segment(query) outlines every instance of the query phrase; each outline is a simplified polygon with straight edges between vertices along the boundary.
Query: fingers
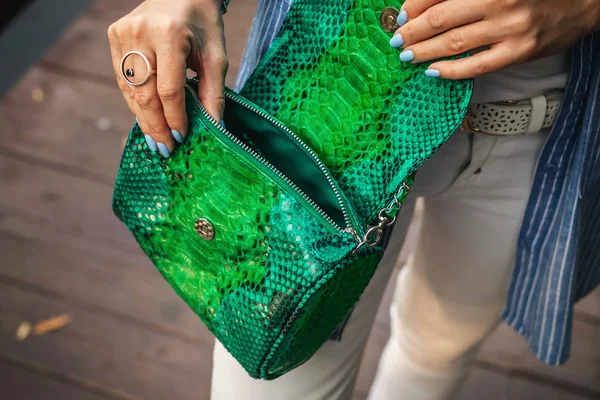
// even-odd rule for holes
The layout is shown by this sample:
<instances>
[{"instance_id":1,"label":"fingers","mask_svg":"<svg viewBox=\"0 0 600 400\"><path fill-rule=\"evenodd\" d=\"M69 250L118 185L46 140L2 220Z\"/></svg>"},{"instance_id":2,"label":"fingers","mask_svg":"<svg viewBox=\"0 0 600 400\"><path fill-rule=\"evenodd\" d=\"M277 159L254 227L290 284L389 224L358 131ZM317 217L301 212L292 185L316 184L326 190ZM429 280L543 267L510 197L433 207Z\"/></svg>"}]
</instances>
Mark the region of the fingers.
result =
<instances>
[{"instance_id":1,"label":"fingers","mask_svg":"<svg viewBox=\"0 0 600 400\"><path fill-rule=\"evenodd\" d=\"M137 116L140 126L145 135L150 135L156 143L159 152L165 157L169 157L174 150L175 144L171 131L165 117L162 103L157 90L157 74L151 74L147 82L142 85L133 88L133 97L140 112ZM142 57L132 55L134 75L140 75L139 77L134 76L135 81L139 81L145 78L147 67ZM131 46L147 56L151 66L156 65L156 56L152 50L144 48L140 46ZM126 64L125 68L129 68Z\"/></svg>"},{"instance_id":2,"label":"fingers","mask_svg":"<svg viewBox=\"0 0 600 400\"><path fill-rule=\"evenodd\" d=\"M464 79L477 77L500 69L515 63L514 51L508 45L497 45L488 50L476 54L470 57L454 60L441 61L434 63L430 66L428 71L435 71L435 73L429 75L449 79Z\"/></svg>"},{"instance_id":3,"label":"fingers","mask_svg":"<svg viewBox=\"0 0 600 400\"><path fill-rule=\"evenodd\" d=\"M177 142L181 143L187 134L188 121L186 112L185 99L186 65L184 52L177 56L172 53L172 47L166 44L157 47L157 89L158 95L161 101L165 119L173 137Z\"/></svg>"},{"instance_id":4,"label":"fingers","mask_svg":"<svg viewBox=\"0 0 600 400\"><path fill-rule=\"evenodd\" d=\"M444 2L446 0L407 0L402 6L402 11L405 11L407 15L409 21L416 18L422 14L428 9L437 4Z\"/></svg>"},{"instance_id":5,"label":"fingers","mask_svg":"<svg viewBox=\"0 0 600 400\"><path fill-rule=\"evenodd\" d=\"M194 66L200 78L199 91L200 99L213 117L220 120L224 105L224 82L227 65L223 27L219 1L184 1L155 0L144 2L130 13L111 25L108 32L114 68L120 88L130 108L135 115L151 150L157 150L167 158L174 150L177 143L183 141L187 133L188 124L185 99L186 66ZM149 69L146 62L146 56L152 72L145 81ZM121 60L124 55L128 55L123 66ZM129 55L133 50L141 53ZM131 81L140 85L130 85ZM125 68L128 72L122 77Z\"/></svg>"},{"instance_id":6,"label":"fingers","mask_svg":"<svg viewBox=\"0 0 600 400\"><path fill-rule=\"evenodd\" d=\"M484 21L471 24L451 30L427 40L418 42L414 45L406 47L405 52L411 52L412 62L418 63L442 58L460 54L473 49L495 43L502 38L493 32L498 32L489 28L489 23Z\"/></svg>"},{"instance_id":7,"label":"fingers","mask_svg":"<svg viewBox=\"0 0 600 400\"><path fill-rule=\"evenodd\" d=\"M186 52L173 53L174 46L158 46L161 51L160 58L144 44L128 39L134 36L122 32L118 33L119 23L111 25L108 33L111 50L113 68L117 78L117 82L128 106L134 115L145 137L150 150L157 151L165 157L169 157L175 147L175 142L182 142L187 132L187 116L185 110L185 95L184 91L186 66L185 62ZM133 76L127 78L133 82L140 82L145 78L148 71L146 63L141 56L134 54L127 58L123 66L121 64L122 56L133 49L139 51L147 57L152 69L155 65L157 70L152 73L146 83L140 86L132 86L123 79L121 69L133 71Z\"/></svg>"},{"instance_id":8,"label":"fingers","mask_svg":"<svg viewBox=\"0 0 600 400\"><path fill-rule=\"evenodd\" d=\"M130 43L122 41L121 38L129 36L118 32L120 26L116 23L109 28L108 33L113 67L119 87L129 108L136 117L136 120L145 136L146 142L151 151L158 151L167 158L174 149L174 142L163 113L156 87L156 74L151 75L144 85L136 87L129 84L123 79L121 69L133 69L134 76L128 78L134 82L139 82L145 77L148 70L145 62L139 55L133 55L127 58L123 66L121 64L123 55L127 52L136 47ZM156 58L153 51L145 50L141 52L148 57L151 67Z\"/></svg>"},{"instance_id":9,"label":"fingers","mask_svg":"<svg viewBox=\"0 0 600 400\"><path fill-rule=\"evenodd\" d=\"M219 19L217 23L222 27L214 26L208 31L205 45L201 49L195 50L199 52L198 56L199 60L196 72L199 78L198 93L200 100L210 115L218 121L221 121L225 105L224 88L226 75L228 67L228 61L225 49L225 40L223 35L222 20Z\"/></svg>"},{"instance_id":10,"label":"fingers","mask_svg":"<svg viewBox=\"0 0 600 400\"><path fill-rule=\"evenodd\" d=\"M211 116L218 121L222 120L225 105L224 88L225 77L227 68L227 63L226 58L217 57L206 60L202 65L202 71L200 76L198 91L199 97L203 105Z\"/></svg>"},{"instance_id":11,"label":"fingers","mask_svg":"<svg viewBox=\"0 0 600 400\"><path fill-rule=\"evenodd\" d=\"M445 1L429 8L416 17L410 17L407 23L396 31L396 35L401 35L402 43L404 47L429 39L439 34L460 26L482 20L485 16L483 6L472 6L466 7L463 2L455 1Z\"/></svg>"},{"instance_id":12,"label":"fingers","mask_svg":"<svg viewBox=\"0 0 600 400\"><path fill-rule=\"evenodd\" d=\"M403 47L400 57L401 62L419 63L458 55L471 50L491 46L491 50L484 51L468 58L436 62L430 66L425 75L432 78L463 79L477 77L515 63L515 55L503 41L506 33L494 28L486 18L485 3L469 4L460 0L447 1L429 0L407 0L403 7L408 16L408 21L400 27L390 42L391 47Z\"/></svg>"},{"instance_id":13,"label":"fingers","mask_svg":"<svg viewBox=\"0 0 600 400\"><path fill-rule=\"evenodd\" d=\"M108 32L112 61L113 68L116 76L118 86L121 91L128 106L134 115L136 114L133 99L133 88L124 81L120 73L121 65L120 67L122 56L118 39L116 32L116 25L114 24L109 27Z\"/></svg>"}]
</instances>

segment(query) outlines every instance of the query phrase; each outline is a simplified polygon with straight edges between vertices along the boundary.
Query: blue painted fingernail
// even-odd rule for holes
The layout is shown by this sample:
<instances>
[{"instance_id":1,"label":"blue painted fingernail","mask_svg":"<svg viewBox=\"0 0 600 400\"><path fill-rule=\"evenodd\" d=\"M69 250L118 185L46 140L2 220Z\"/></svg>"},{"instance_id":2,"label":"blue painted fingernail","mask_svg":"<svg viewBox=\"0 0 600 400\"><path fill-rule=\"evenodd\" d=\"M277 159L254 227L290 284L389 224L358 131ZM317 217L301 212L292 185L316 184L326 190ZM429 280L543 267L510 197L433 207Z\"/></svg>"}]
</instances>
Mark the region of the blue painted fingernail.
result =
<instances>
[{"instance_id":1,"label":"blue painted fingernail","mask_svg":"<svg viewBox=\"0 0 600 400\"><path fill-rule=\"evenodd\" d=\"M144 135L145 137L146 142L149 148L152 152L155 152L157 149L157 145L155 141L152 137L148 135Z\"/></svg>"},{"instance_id":2,"label":"blue painted fingernail","mask_svg":"<svg viewBox=\"0 0 600 400\"><path fill-rule=\"evenodd\" d=\"M400 53L400 60L403 62L410 62L414 60L414 54L412 50L406 50Z\"/></svg>"},{"instance_id":3,"label":"blue painted fingernail","mask_svg":"<svg viewBox=\"0 0 600 400\"><path fill-rule=\"evenodd\" d=\"M158 143L157 146L160 153L163 157L168 158L170 157L170 152L168 148L165 144L161 143Z\"/></svg>"},{"instance_id":4,"label":"blue painted fingernail","mask_svg":"<svg viewBox=\"0 0 600 400\"><path fill-rule=\"evenodd\" d=\"M402 26L403 25L408 21L408 16L406 12L407 11L402 10L399 14L397 18L397 21L398 25Z\"/></svg>"},{"instance_id":5,"label":"blue painted fingernail","mask_svg":"<svg viewBox=\"0 0 600 400\"><path fill-rule=\"evenodd\" d=\"M440 71L433 69L427 69L425 72L425 76L429 77L430 78L438 78L441 76Z\"/></svg>"},{"instance_id":6,"label":"blue painted fingernail","mask_svg":"<svg viewBox=\"0 0 600 400\"><path fill-rule=\"evenodd\" d=\"M224 120L221 121L221 126L224 128L226 128Z\"/></svg>"},{"instance_id":7,"label":"blue painted fingernail","mask_svg":"<svg viewBox=\"0 0 600 400\"><path fill-rule=\"evenodd\" d=\"M179 131L173 129L172 128L171 133L173 137L178 143L182 143L184 139L184 138Z\"/></svg>"},{"instance_id":8,"label":"blue painted fingernail","mask_svg":"<svg viewBox=\"0 0 600 400\"><path fill-rule=\"evenodd\" d=\"M390 46L394 48L398 48L402 46L404 43L403 38L401 34L395 34L390 40Z\"/></svg>"}]
</instances>

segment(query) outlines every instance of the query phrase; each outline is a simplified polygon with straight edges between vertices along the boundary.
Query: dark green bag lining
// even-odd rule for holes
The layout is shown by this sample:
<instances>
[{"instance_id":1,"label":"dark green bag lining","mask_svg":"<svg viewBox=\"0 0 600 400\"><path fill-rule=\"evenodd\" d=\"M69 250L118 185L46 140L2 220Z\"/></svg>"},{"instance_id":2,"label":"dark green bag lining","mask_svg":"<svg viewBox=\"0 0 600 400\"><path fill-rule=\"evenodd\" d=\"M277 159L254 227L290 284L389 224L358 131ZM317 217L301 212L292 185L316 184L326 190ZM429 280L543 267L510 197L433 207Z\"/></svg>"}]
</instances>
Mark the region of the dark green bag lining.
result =
<instances>
[{"instance_id":1,"label":"dark green bag lining","mask_svg":"<svg viewBox=\"0 0 600 400\"><path fill-rule=\"evenodd\" d=\"M337 197L324 173L312 158L299 144L284 131L259 115L234 101L226 98L224 117L226 129L260 154L318 205L332 220L342 228L346 227L344 216Z\"/></svg>"}]
</instances>

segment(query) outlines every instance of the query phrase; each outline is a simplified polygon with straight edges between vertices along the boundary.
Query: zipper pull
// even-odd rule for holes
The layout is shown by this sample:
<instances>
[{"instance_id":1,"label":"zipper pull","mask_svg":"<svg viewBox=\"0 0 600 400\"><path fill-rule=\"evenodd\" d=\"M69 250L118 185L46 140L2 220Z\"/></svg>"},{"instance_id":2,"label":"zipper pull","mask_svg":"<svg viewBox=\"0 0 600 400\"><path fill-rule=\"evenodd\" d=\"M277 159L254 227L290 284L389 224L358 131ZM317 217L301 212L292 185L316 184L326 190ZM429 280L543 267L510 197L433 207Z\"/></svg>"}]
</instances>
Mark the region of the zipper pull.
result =
<instances>
[{"instance_id":1,"label":"zipper pull","mask_svg":"<svg viewBox=\"0 0 600 400\"><path fill-rule=\"evenodd\" d=\"M410 189L405 180L391 202L387 207L380 210L378 214L378 223L373 226L369 226L362 240L354 231L354 236L358 243L353 252L354 255L364 244L368 247L373 247L379 244L385 233L385 229L394 224L396 218L402 207L402 202L406 197L410 190Z\"/></svg>"}]
</instances>

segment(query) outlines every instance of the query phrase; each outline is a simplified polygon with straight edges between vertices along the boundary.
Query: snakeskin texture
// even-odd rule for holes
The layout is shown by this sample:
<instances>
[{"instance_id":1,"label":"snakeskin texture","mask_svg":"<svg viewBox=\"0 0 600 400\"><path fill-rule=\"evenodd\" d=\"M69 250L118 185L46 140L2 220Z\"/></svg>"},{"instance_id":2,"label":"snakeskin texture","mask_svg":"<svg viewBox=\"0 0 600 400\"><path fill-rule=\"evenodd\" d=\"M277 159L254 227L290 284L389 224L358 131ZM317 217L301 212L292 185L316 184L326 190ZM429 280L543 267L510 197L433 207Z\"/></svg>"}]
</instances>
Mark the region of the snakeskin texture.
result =
<instances>
[{"instance_id":1,"label":"snakeskin texture","mask_svg":"<svg viewBox=\"0 0 600 400\"><path fill-rule=\"evenodd\" d=\"M276 344L289 341L290 335L304 344L303 352L293 354L295 365L304 361L323 343L339 321L358 299L362 291L351 288L364 287L374 272L382 252L381 248L366 249L352 256L356 242L352 235L343 232L333 233L296 201L296 197L282 189L272 176L256 167L250 154L223 142L219 137L215 122L206 119L188 92L187 111L190 122L190 134L169 160L150 151L138 126L134 126L127 144L117 178L113 207L116 214L131 230L141 247L168 282L216 336L240 362L251 376L272 379L287 370L280 365L291 361L268 358ZM317 313L300 311L313 295L322 297L324 292L339 298L336 302L322 305ZM196 231L196 220L203 218L214 226L214 240L204 240ZM360 269L341 285L331 285L331 278L346 270ZM319 326L319 336L311 330L303 330L304 326ZM321 321L323 314L340 316Z\"/></svg>"},{"instance_id":2,"label":"snakeskin texture","mask_svg":"<svg viewBox=\"0 0 600 400\"><path fill-rule=\"evenodd\" d=\"M137 125L133 128L125 149L116 182L113 204L115 214L127 225L146 254L177 293L186 302L253 378L273 379L302 364L314 354L358 300L373 275L384 251L380 246L364 246L354 253L357 242L352 233L327 227L308 204L260 162L261 148L240 131L239 138L252 152L230 141L188 91L186 100L189 123L188 137L167 160L149 150ZM285 124L317 153L337 182L348 201L360 236L376 221L378 211L389 205L402 183L411 184L413 173L450 135L462 120L470 97L471 83L425 79L423 73L425 66L399 63L398 52L389 47L390 35L379 27L379 12L386 6L400 6L384 0L296 0L272 47L246 85L243 94ZM207 240L196 232L196 221L205 218L214 230L214 238Z\"/></svg>"},{"instance_id":3,"label":"snakeskin texture","mask_svg":"<svg viewBox=\"0 0 600 400\"><path fill-rule=\"evenodd\" d=\"M337 1L295 0L274 43L240 93L274 115L312 147L328 167L357 210L364 224L372 224L379 211L387 205L398 188L454 131L461 122L470 101L472 82L426 78L424 72L428 66L399 62L399 51L390 47L389 41L393 34L384 31L379 22L380 11L389 6L399 8L401 3L391 0L341 0Z\"/></svg>"}]
</instances>

